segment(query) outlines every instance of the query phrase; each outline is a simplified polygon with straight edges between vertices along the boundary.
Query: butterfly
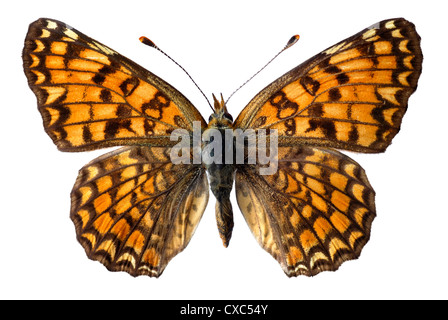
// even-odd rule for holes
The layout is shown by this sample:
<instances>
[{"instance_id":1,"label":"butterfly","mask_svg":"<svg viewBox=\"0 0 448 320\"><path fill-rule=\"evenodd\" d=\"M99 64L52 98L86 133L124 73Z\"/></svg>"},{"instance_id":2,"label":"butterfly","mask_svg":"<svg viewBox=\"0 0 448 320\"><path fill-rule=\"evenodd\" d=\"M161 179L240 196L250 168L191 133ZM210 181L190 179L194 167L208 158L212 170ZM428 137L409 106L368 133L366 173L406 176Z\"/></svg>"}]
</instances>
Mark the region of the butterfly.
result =
<instances>
[{"instance_id":1,"label":"butterfly","mask_svg":"<svg viewBox=\"0 0 448 320\"><path fill-rule=\"evenodd\" d=\"M117 146L121 147L90 162L80 170L71 194L71 217L75 226L77 237L90 259L99 261L112 271L125 271L132 275L160 276L170 260L187 246L207 206L210 188L216 199L215 207L218 229L224 245L228 246L233 226L233 211L229 198L234 183L238 205L257 242L278 261L287 276L312 276L326 270L335 271L345 261L358 258L370 235L371 224L376 215L373 189L362 166L336 149L367 153L384 152L398 132L410 96L416 89L423 59L419 37L413 24L402 18L390 19L375 24L325 50L291 70L270 84L254 97L233 122L224 101L214 98L214 110L208 124L190 101L170 84L115 51L62 22L42 17L30 25L23 52L23 66L30 88L35 94L45 130L60 151L77 152ZM192 135L195 122L203 133L209 129L247 130L276 132L278 136L277 171L263 176L258 170L264 165L257 160L253 163L208 164L200 163L172 163L170 154L176 143L170 137L175 130L182 129Z\"/></svg>"}]
</instances>

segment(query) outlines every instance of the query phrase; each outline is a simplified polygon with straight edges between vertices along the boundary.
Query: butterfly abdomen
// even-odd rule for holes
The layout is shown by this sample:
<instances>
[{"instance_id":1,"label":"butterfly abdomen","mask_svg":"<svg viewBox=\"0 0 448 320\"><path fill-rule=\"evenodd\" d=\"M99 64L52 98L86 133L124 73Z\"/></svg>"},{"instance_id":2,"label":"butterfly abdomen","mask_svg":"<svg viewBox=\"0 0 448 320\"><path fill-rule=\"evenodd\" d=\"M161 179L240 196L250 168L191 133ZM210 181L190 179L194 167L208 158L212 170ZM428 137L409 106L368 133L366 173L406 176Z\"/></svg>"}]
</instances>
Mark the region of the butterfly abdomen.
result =
<instances>
[{"instance_id":1,"label":"butterfly abdomen","mask_svg":"<svg viewBox=\"0 0 448 320\"><path fill-rule=\"evenodd\" d=\"M216 199L215 210L218 230L224 246L227 247L229 243L231 236L234 223L233 222L233 213L230 199L230 195L233 185L235 168L234 165L228 164L212 164L206 167L209 175L210 187Z\"/></svg>"},{"instance_id":2,"label":"butterfly abdomen","mask_svg":"<svg viewBox=\"0 0 448 320\"><path fill-rule=\"evenodd\" d=\"M227 247L230 241L234 224L233 219L233 213L231 203L228 196L221 199L222 200L217 200L215 207L216 216L219 233L223 243L224 247Z\"/></svg>"}]
</instances>

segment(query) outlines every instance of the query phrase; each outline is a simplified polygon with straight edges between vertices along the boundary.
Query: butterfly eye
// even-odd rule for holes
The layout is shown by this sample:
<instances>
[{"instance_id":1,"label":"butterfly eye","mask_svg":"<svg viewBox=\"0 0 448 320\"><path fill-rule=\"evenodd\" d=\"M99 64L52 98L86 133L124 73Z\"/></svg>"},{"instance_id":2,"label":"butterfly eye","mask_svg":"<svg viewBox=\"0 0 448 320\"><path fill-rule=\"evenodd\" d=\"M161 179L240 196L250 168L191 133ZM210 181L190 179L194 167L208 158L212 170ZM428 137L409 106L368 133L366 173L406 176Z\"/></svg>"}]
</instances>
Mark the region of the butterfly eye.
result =
<instances>
[{"instance_id":1,"label":"butterfly eye","mask_svg":"<svg viewBox=\"0 0 448 320\"><path fill-rule=\"evenodd\" d=\"M213 114L211 115L210 116L208 120L210 123L214 118Z\"/></svg>"},{"instance_id":2,"label":"butterfly eye","mask_svg":"<svg viewBox=\"0 0 448 320\"><path fill-rule=\"evenodd\" d=\"M231 116L232 115L226 112L224 115L224 117L232 122L233 122L233 117Z\"/></svg>"}]
</instances>

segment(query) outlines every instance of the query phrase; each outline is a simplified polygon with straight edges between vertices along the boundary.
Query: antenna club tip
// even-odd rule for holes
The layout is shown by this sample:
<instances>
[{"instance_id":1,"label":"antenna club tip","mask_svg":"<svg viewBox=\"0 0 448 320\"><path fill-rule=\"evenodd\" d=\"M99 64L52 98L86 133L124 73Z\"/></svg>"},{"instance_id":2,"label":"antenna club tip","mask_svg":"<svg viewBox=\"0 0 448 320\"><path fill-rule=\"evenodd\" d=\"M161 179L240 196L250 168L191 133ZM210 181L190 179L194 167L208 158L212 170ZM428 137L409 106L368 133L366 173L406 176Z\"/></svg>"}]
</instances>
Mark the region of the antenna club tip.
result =
<instances>
[{"instance_id":1,"label":"antenna club tip","mask_svg":"<svg viewBox=\"0 0 448 320\"><path fill-rule=\"evenodd\" d=\"M157 48L157 47L154 42L147 38L148 37L142 36L138 39L142 42L142 43L151 47Z\"/></svg>"},{"instance_id":2,"label":"antenna club tip","mask_svg":"<svg viewBox=\"0 0 448 320\"><path fill-rule=\"evenodd\" d=\"M300 36L299 35L295 35L291 37L287 43L285 47L285 49L289 48L290 47L296 43L300 38Z\"/></svg>"}]
</instances>

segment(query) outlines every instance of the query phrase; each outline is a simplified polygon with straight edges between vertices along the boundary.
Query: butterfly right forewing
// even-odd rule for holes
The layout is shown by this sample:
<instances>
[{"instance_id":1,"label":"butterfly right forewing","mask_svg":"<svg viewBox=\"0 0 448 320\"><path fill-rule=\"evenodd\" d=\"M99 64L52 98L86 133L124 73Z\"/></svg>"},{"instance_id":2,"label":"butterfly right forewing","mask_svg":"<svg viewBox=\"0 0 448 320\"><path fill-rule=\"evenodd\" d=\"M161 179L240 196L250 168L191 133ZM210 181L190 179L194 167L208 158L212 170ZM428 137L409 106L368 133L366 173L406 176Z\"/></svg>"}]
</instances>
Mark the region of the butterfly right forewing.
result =
<instances>
[{"instance_id":1,"label":"butterfly right forewing","mask_svg":"<svg viewBox=\"0 0 448 320\"><path fill-rule=\"evenodd\" d=\"M383 152L400 129L401 121L407 107L408 98L416 89L418 80L421 73L423 57L420 45L420 39L413 24L400 17L380 22L325 50L290 71L272 83L263 90L248 104L235 121L235 126L244 129L278 129L280 146L293 146L299 144L317 145L360 152Z\"/></svg>"}]
</instances>

